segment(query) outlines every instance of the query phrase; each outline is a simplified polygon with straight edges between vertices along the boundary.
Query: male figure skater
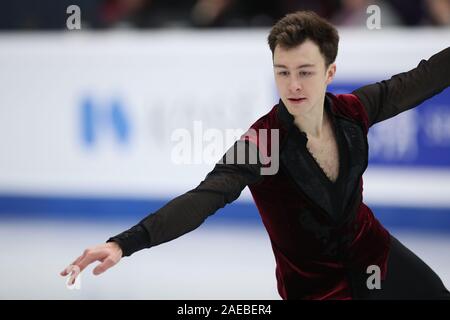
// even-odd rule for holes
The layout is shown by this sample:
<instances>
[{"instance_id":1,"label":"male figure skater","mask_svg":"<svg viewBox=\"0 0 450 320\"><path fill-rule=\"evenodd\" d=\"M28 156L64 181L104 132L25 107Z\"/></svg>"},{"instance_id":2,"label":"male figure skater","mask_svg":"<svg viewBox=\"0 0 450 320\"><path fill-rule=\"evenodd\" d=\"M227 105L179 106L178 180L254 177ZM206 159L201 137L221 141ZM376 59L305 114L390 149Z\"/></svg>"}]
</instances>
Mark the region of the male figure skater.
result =
<instances>
[{"instance_id":1,"label":"male figure skater","mask_svg":"<svg viewBox=\"0 0 450 320\"><path fill-rule=\"evenodd\" d=\"M105 243L88 249L60 274L64 276L72 272L72 284L80 271L94 261L103 261L94 270L94 274L100 274L134 252L169 241L197 228L208 216L238 198L242 190L248 185L268 233L275 257L278 292L283 299L448 299L450 295L437 275L421 260L395 238L382 226L362 200L362 175L368 164L367 132L372 125L410 109L450 86L450 48L444 49L408 72L398 74L386 80L362 87L349 94L334 95L325 91L335 75L339 36L336 29L313 12L297 12L286 16L274 25L267 39L273 56L274 75L281 100L250 127L257 131L262 129L279 130L279 149L280 169L273 175L261 175L262 163L236 163L222 159L196 188L172 200L128 230L109 239ZM270 154L272 146L270 140L266 145L252 135L243 135L232 148L244 146L247 153ZM370 265L378 267L381 275L381 288L368 288L367 283L367 269Z\"/></svg>"}]
</instances>

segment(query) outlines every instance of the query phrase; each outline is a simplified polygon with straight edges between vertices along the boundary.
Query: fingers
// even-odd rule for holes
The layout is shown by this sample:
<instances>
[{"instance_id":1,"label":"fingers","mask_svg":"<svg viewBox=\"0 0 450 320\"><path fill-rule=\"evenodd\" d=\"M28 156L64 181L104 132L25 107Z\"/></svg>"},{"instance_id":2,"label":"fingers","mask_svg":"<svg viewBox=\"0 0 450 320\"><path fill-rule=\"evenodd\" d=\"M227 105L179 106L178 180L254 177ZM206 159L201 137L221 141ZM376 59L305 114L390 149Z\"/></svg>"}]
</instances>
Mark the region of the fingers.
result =
<instances>
[{"instance_id":1,"label":"fingers","mask_svg":"<svg viewBox=\"0 0 450 320\"><path fill-rule=\"evenodd\" d=\"M62 271L60 273L61 276L67 276L69 274L69 270L67 270L71 267L69 266L67 267Z\"/></svg>"},{"instance_id":2,"label":"fingers","mask_svg":"<svg viewBox=\"0 0 450 320\"><path fill-rule=\"evenodd\" d=\"M60 275L64 277L68 275L69 274L71 269L72 269L72 266L77 264L84 256L84 254L75 259L76 260L70 264L66 267L65 266L64 270L59 273Z\"/></svg>"},{"instance_id":3,"label":"fingers","mask_svg":"<svg viewBox=\"0 0 450 320\"><path fill-rule=\"evenodd\" d=\"M75 261L63 270L60 274L62 276L66 276L72 272L71 276L72 284L76 278L88 265L97 260L103 260L106 252L91 250L93 249L86 249L82 256L78 257ZM70 285L70 280L69 283Z\"/></svg>"},{"instance_id":4,"label":"fingers","mask_svg":"<svg viewBox=\"0 0 450 320\"><path fill-rule=\"evenodd\" d=\"M117 248L113 247L109 244L102 244L102 245L87 249L84 253L75 260L67 267L62 271L60 273L61 276L66 276L70 274L70 278L68 284L73 285L76 279L81 272L89 265L95 261L99 261L103 262L95 268L93 272L94 275L98 275L104 272L116 264L121 258L121 253L119 257Z\"/></svg>"},{"instance_id":5,"label":"fingers","mask_svg":"<svg viewBox=\"0 0 450 320\"><path fill-rule=\"evenodd\" d=\"M68 282L69 285L73 285L74 284L77 277L80 273L81 272L79 268L77 266L73 265L74 266L70 266L71 268L69 272L70 274L71 272L71 276Z\"/></svg>"},{"instance_id":6,"label":"fingers","mask_svg":"<svg viewBox=\"0 0 450 320\"><path fill-rule=\"evenodd\" d=\"M81 270L78 264L87 256L87 251L85 251L82 256L79 257L74 261L59 274L62 276L66 276L70 274L71 275L69 281L68 280L68 285L72 285L74 284L77 277L81 272Z\"/></svg>"},{"instance_id":7,"label":"fingers","mask_svg":"<svg viewBox=\"0 0 450 320\"><path fill-rule=\"evenodd\" d=\"M82 259L75 264L75 265L79 267L81 273L88 265L89 265L95 261L99 260L103 260L105 258L105 254L104 252L96 251L98 252L93 251L95 252L90 252L85 255L85 256L81 258Z\"/></svg>"},{"instance_id":8,"label":"fingers","mask_svg":"<svg viewBox=\"0 0 450 320\"><path fill-rule=\"evenodd\" d=\"M96 275L98 275L104 272L108 269L116 264L116 263L113 259L109 258L107 258L93 270L93 274Z\"/></svg>"},{"instance_id":9,"label":"fingers","mask_svg":"<svg viewBox=\"0 0 450 320\"><path fill-rule=\"evenodd\" d=\"M60 273L61 276L67 276L71 271L73 265L77 265L82 258L84 258L87 253L86 251L85 251L82 256L79 257L75 260L68 266L62 271Z\"/></svg>"}]
</instances>

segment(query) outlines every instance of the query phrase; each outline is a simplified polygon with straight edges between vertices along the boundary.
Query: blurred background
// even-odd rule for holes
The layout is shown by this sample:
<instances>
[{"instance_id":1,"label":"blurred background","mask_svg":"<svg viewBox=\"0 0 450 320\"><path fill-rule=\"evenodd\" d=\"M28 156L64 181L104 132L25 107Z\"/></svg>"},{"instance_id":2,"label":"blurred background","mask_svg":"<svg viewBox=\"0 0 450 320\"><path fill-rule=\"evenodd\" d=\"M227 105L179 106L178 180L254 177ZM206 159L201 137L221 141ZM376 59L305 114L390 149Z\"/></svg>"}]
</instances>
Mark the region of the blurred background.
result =
<instances>
[{"instance_id":1,"label":"blurred background","mask_svg":"<svg viewBox=\"0 0 450 320\"><path fill-rule=\"evenodd\" d=\"M247 188L236 202L218 211L196 230L171 242L136 253L100 276L92 276L93 266L87 268L74 288L68 289L59 272L90 246L102 243L110 237L130 227L174 197L197 186L236 138L277 103L278 99L272 75L271 56L266 40L271 25L287 13L305 9L313 10L337 25L341 37L337 65L337 76L329 91L343 93L415 67L421 61L450 45L450 0L376 1L352 0L321 1L191 0L27 1L2 1L0 10L0 299L279 299L276 288L275 265L270 243ZM420 106L371 128L369 135L370 165L365 175L364 199L386 228L430 265L450 289L450 88ZM175 163L174 150L179 142L178 129L194 137L186 156L189 163ZM381 29L367 28L368 7L374 4L380 7ZM79 26L73 29L75 11L67 9L71 5L78 5ZM223 136L230 129L237 131L235 138ZM220 152L207 152L216 147Z\"/></svg>"}]
</instances>

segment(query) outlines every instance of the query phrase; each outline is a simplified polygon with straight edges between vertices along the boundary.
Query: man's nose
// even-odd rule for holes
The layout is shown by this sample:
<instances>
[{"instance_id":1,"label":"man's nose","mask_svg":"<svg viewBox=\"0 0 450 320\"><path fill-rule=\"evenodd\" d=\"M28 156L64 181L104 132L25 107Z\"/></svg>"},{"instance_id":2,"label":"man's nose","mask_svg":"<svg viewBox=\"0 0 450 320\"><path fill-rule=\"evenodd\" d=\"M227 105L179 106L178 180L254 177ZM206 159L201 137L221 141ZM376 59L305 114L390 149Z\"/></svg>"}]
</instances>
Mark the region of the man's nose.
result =
<instances>
[{"instance_id":1,"label":"man's nose","mask_svg":"<svg viewBox=\"0 0 450 320\"><path fill-rule=\"evenodd\" d=\"M302 90L302 86L299 80L300 79L294 78L296 77L291 77L289 84L289 89L291 92L295 92L300 91Z\"/></svg>"}]
</instances>

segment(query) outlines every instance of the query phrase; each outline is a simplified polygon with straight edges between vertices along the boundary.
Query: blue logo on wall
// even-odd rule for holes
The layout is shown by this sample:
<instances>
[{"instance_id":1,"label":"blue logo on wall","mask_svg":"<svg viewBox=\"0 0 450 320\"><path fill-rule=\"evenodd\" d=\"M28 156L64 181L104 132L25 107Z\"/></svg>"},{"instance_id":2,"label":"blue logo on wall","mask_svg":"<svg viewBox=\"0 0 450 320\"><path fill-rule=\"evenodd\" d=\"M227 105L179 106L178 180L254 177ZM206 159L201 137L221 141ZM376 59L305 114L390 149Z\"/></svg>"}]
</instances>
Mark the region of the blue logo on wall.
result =
<instances>
[{"instance_id":1,"label":"blue logo on wall","mask_svg":"<svg viewBox=\"0 0 450 320\"><path fill-rule=\"evenodd\" d=\"M128 144L130 136L130 122L126 115L125 108L119 99L116 98L111 100L109 104L105 105L101 104L96 104L91 96L88 96L83 99L81 106L81 116L82 136L82 140L86 145L91 146L95 144L98 139L99 134L103 132L110 132L117 143L124 145Z\"/></svg>"}]
</instances>

